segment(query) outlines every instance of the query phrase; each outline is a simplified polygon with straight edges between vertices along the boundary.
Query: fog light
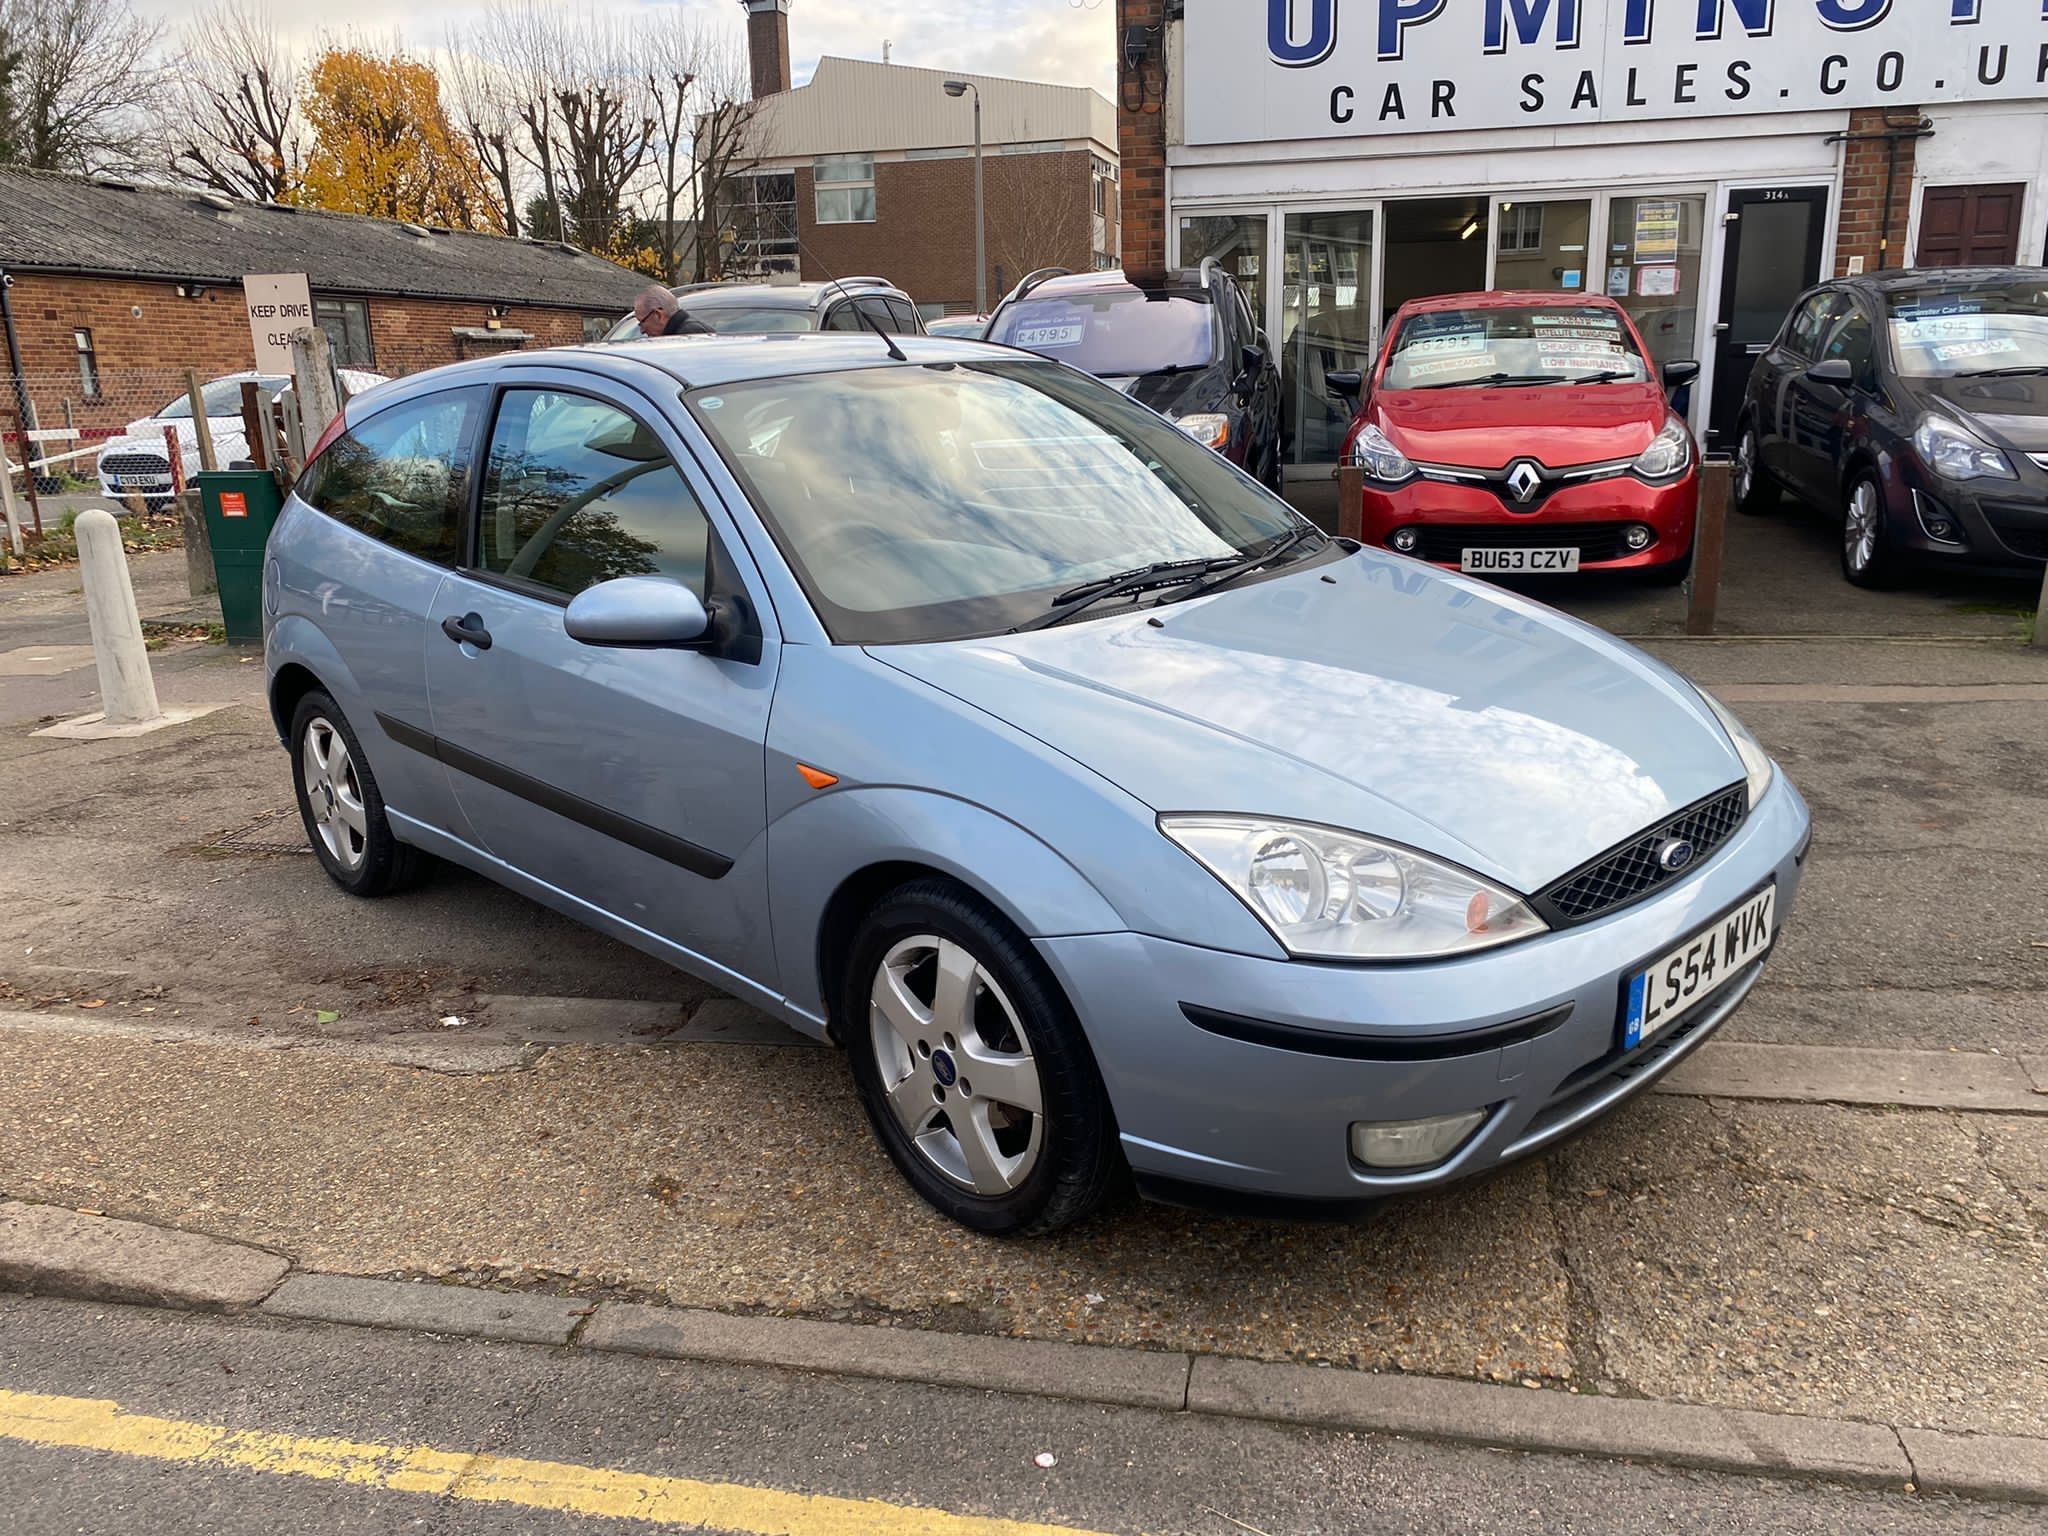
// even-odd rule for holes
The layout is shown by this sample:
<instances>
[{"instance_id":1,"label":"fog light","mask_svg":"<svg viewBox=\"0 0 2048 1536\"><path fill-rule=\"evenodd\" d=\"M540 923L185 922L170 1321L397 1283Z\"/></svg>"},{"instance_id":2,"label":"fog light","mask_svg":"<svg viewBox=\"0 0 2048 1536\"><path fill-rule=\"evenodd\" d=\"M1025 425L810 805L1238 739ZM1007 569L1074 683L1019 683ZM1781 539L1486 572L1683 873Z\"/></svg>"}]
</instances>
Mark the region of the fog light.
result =
<instances>
[{"instance_id":1,"label":"fog light","mask_svg":"<svg viewBox=\"0 0 2048 1536\"><path fill-rule=\"evenodd\" d=\"M1389 538L1389 545L1398 552L1411 553L1416 549L1419 543L1419 535L1417 530L1411 527L1405 527L1396 530Z\"/></svg>"},{"instance_id":2,"label":"fog light","mask_svg":"<svg viewBox=\"0 0 2048 1536\"><path fill-rule=\"evenodd\" d=\"M1625 543L1630 550L1639 551L1648 547L1653 539L1653 531L1648 527L1640 524L1628 526L1624 535Z\"/></svg>"},{"instance_id":3,"label":"fog light","mask_svg":"<svg viewBox=\"0 0 2048 1536\"><path fill-rule=\"evenodd\" d=\"M1920 524L1930 539L1944 543L1963 544L1964 537L1958 524L1941 503L1915 490L1912 494L1913 505Z\"/></svg>"},{"instance_id":4,"label":"fog light","mask_svg":"<svg viewBox=\"0 0 2048 1536\"><path fill-rule=\"evenodd\" d=\"M1487 1116L1486 1109L1475 1110L1406 1121L1354 1123L1349 1130L1352 1155L1360 1163L1377 1168L1420 1168L1442 1162L1463 1145Z\"/></svg>"}]
</instances>

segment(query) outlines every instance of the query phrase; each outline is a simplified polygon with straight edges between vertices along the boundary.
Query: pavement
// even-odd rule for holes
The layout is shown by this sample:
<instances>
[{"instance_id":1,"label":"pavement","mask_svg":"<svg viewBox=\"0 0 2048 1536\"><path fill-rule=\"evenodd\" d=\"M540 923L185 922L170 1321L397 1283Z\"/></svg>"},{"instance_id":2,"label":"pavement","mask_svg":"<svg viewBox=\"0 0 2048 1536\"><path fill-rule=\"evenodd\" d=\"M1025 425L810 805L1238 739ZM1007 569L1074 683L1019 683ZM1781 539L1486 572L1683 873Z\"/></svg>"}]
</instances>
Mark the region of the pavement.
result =
<instances>
[{"instance_id":1,"label":"pavement","mask_svg":"<svg viewBox=\"0 0 2048 1536\"><path fill-rule=\"evenodd\" d=\"M532 1293L1240 1360L1368 1379L1376 1372L1589 1399L1885 1425L1907 1435L2048 1437L2048 1121L2029 1100L2048 1087L2048 905L2040 900L2048 660L1929 595L1884 638L1651 640L1648 647L1734 702L1816 808L1817 848L1790 932L1753 999L1686 1073L1561 1151L1478 1185L1385 1208L1363 1227L1228 1221L1133 1205L1050 1242L1004 1245L969 1236L917 1206L866 1134L837 1055L798 1043L705 987L454 870L398 902L353 903L328 886L302 848L254 664L224 646L176 645L154 658L166 702L233 701L218 715L135 742L63 743L25 734L43 712L89 709L91 671L22 668L63 639L61 572L0 584L0 1123L0 1196L111 1213L251 1244L335 1275L425 1277ZM138 587L177 595L183 556L138 561Z\"/></svg>"}]
</instances>

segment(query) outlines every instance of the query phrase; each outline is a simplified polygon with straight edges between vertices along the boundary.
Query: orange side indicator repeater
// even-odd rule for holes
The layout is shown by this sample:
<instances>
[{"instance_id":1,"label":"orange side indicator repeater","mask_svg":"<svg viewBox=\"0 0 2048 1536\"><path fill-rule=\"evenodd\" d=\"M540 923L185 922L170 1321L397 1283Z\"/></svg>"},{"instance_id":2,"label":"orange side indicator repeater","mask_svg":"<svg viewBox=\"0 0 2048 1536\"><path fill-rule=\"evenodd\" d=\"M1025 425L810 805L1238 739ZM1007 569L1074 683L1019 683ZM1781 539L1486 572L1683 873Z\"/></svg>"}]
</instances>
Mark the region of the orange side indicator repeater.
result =
<instances>
[{"instance_id":1,"label":"orange side indicator repeater","mask_svg":"<svg viewBox=\"0 0 2048 1536\"><path fill-rule=\"evenodd\" d=\"M821 790L831 787L839 782L838 776L799 762L796 770L809 786L815 790Z\"/></svg>"}]
</instances>

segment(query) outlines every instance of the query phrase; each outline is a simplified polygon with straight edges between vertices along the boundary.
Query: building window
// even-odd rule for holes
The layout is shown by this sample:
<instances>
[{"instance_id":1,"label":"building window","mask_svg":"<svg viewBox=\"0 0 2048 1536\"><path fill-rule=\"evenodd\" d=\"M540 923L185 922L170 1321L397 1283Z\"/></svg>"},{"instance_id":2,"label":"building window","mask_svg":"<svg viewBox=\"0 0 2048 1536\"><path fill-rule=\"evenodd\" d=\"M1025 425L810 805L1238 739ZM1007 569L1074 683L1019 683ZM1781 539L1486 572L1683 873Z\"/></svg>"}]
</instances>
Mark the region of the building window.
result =
<instances>
[{"instance_id":1,"label":"building window","mask_svg":"<svg viewBox=\"0 0 2048 1536\"><path fill-rule=\"evenodd\" d=\"M816 184L816 218L819 223L875 222L876 214L873 156L848 154L819 157L815 163L814 177Z\"/></svg>"},{"instance_id":2,"label":"building window","mask_svg":"<svg viewBox=\"0 0 2048 1536\"><path fill-rule=\"evenodd\" d=\"M1117 168L1102 157L1091 155L1093 211L1097 216L1105 216L1115 194L1110 190L1117 179Z\"/></svg>"},{"instance_id":3,"label":"building window","mask_svg":"<svg viewBox=\"0 0 2048 1536\"><path fill-rule=\"evenodd\" d=\"M1118 266L1118 259L1115 255L1101 251L1095 251L1092 256L1092 263L1095 271L1106 271L1115 270Z\"/></svg>"},{"instance_id":4,"label":"building window","mask_svg":"<svg viewBox=\"0 0 2048 1536\"><path fill-rule=\"evenodd\" d=\"M80 328L73 331L83 398L88 401L101 399L101 383L92 333L89 329Z\"/></svg>"},{"instance_id":5,"label":"building window","mask_svg":"<svg viewBox=\"0 0 2048 1536\"><path fill-rule=\"evenodd\" d=\"M600 342L604 340L616 322L613 318L585 316L582 323L583 337L586 342Z\"/></svg>"},{"instance_id":6,"label":"building window","mask_svg":"<svg viewBox=\"0 0 2048 1536\"><path fill-rule=\"evenodd\" d=\"M781 171L738 176L729 181L727 211L720 237L729 244L721 269L728 275L794 269L799 250L797 229L796 178L793 172Z\"/></svg>"},{"instance_id":7,"label":"building window","mask_svg":"<svg viewBox=\"0 0 2048 1536\"><path fill-rule=\"evenodd\" d=\"M339 367L369 369L375 366L367 304L360 300L340 300L319 298L314 301L314 319L328 339L334 364Z\"/></svg>"},{"instance_id":8,"label":"building window","mask_svg":"<svg viewBox=\"0 0 2048 1536\"><path fill-rule=\"evenodd\" d=\"M1543 249L1543 223L1544 205L1540 203L1519 204L1503 204L1499 211L1499 250L1503 252L1531 251Z\"/></svg>"}]
</instances>

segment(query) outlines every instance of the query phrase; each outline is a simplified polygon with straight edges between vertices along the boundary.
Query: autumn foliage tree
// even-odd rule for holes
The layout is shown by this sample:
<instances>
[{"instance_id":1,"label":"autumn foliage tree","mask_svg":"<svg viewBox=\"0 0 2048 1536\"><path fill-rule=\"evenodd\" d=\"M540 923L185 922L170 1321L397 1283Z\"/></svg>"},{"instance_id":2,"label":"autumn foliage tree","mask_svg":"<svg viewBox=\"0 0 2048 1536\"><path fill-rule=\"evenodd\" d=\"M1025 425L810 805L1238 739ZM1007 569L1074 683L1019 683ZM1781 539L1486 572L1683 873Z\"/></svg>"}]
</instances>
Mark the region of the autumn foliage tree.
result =
<instances>
[{"instance_id":1,"label":"autumn foliage tree","mask_svg":"<svg viewBox=\"0 0 2048 1536\"><path fill-rule=\"evenodd\" d=\"M315 138L304 177L303 200L315 207L382 218L467 228L500 228L504 213L471 141L451 121L441 102L439 77L430 65L400 54L382 55L351 47L335 47L322 54L307 73L303 114Z\"/></svg>"}]
</instances>

